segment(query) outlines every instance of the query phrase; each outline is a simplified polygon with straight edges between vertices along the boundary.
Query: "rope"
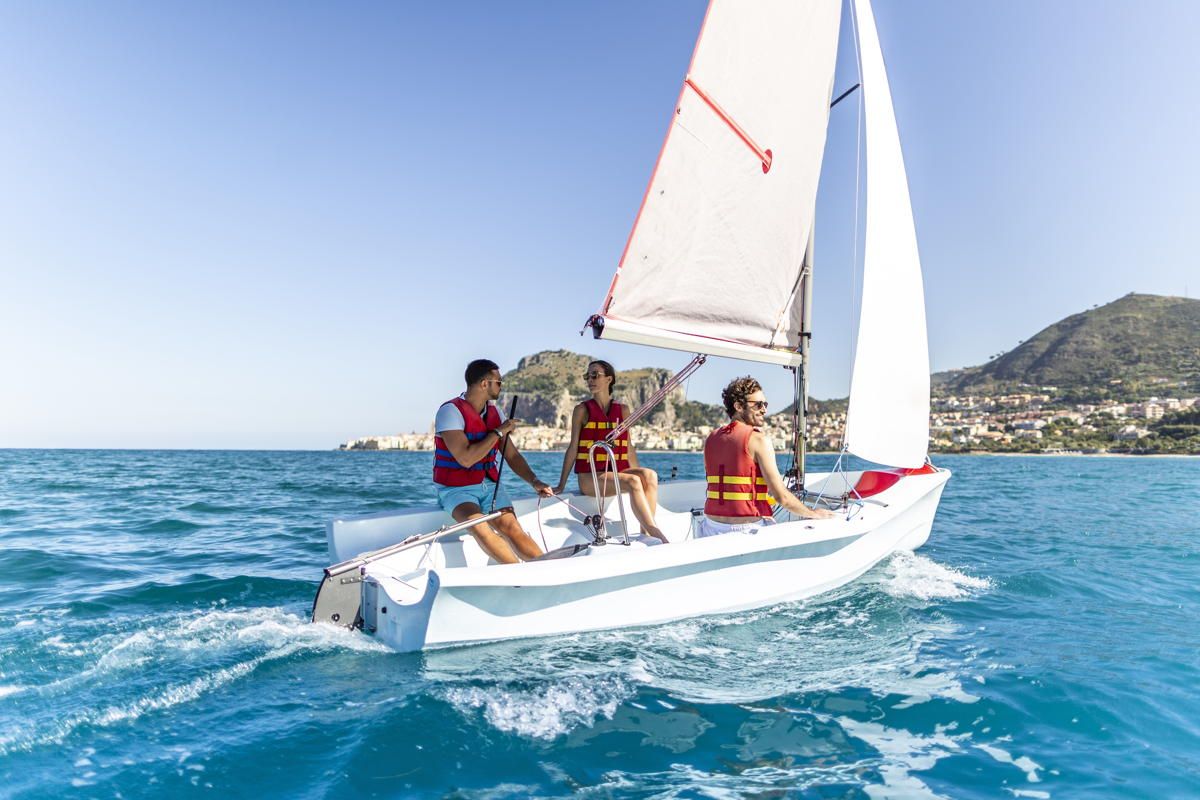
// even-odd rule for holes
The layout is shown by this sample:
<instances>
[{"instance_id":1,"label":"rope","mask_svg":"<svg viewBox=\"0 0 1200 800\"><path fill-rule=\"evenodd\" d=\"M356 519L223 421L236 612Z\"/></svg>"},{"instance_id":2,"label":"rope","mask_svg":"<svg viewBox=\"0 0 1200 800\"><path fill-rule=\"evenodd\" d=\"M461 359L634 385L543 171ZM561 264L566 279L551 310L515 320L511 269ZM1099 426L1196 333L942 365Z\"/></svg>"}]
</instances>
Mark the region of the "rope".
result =
<instances>
[{"instance_id":1,"label":"rope","mask_svg":"<svg viewBox=\"0 0 1200 800\"><path fill-rule=\"evenodd\" d=\"M644 417L655 407L673 390L684 381L688 379L706 360L708 356L698 353L688 364L648 397L646 401L621 422L619 426L610 430L604 441L609 442L613 441L629 430L631 426Z\"/></svg>"},{"instance_id":2,"label":"rope","mask_svg":"<svg viewBox=\"0 0 1200 800\"><path fill-rule=\"evenodd\" d=\"M541 512L541 508L544 497L538 494L537 498L536 515L539 535L543 544L543 550L548 552L549 549L545 537L542 525ZM588 516L564 498L551 494L551 498L563 503L567 505L569 510L573 511L581 516Z\"/></svg>"},{"instance_id":3,"label":"rope","mask_svg":"<svg viewBox=\"0 0 1200 800\"><path fill-rule=\"evenodd\" d=\"M541 517L541 507L543 498L540 494L537 496L536 517L538 527L539 535L542 541L543 547L543 553L549 552L549 550L544 534Z\"/></svg>"},{"instance_id":4,"label":"rope","mask_svg":"<svg viewBox=\"0 0 1200 800\"><path fill-rule=\"evenodd\" d=\"M830 473L832 475L844 474L842 467L843 456L846 452L844 448L839 452L837 460ZM816 498L814 505L821 503L825 498L825 488L816 494ZM800 486L801 492L805 492L804 488ZM829 483L826 480L826 485ZM849 485L848 481L845 482Z\"/></svg>"},{"instance_id":5,"label":"rope","mask_svg":"<svg viewBox=\"0 0 1200 800\"><path fill-rule=\"evenodd\" d=\"M867 89L864 85L857 100L856 145L856 169L854 215L854 232L852 250L851 288L850 303L848 304L849 326L853 333L852 340L851 363L856 355L857 336L858 328L855 324L854 311L854 301L857 295L858 249L861 209L861 173L863 160L862 143L864 99ZM859 84L862 85L863 79L856 14L851 7L850 14L856 67L858 71ZM843 452L846 448L846 427L849 417L848 413L843 428ZM841 457L839 453L838 466L841 462Z\"/></svg>"}]
</instances>

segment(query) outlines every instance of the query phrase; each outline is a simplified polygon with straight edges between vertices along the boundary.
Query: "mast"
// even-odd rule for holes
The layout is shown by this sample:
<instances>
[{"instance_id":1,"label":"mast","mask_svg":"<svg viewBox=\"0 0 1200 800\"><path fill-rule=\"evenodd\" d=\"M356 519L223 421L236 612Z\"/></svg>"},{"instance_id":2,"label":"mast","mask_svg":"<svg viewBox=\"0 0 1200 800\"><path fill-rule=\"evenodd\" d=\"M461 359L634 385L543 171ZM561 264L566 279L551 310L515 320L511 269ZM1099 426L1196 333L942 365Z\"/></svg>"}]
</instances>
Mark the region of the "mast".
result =
<instances>
[{"instance_id":1,"label":"mast","mask_svg":"<svg viewBox=\"0 0 1200 800\"><path fill-rule=\"evenodd\" d=\"M801 359L796 371L796 387L794 427L793 434L793 459L797 490L803 491L804 485L807 433L808 366L812 331L812 295L814 227L811 231L802 264L800 286L801 297L800 301L801 313L799 342Z\"/></svg>"},{"instance_id":2,"label":"mast","mask_svg":"<svg viewBox=\"0 0 1200 800\"><path fill-rule=\"evenodd\" d=\"M807 366L809 361L812 332L813 260L815 224L810 229L810 233L801 268L799 285L800 299L800 315L799 338L800 364L793 370L795 377L794 417L793 424L793 473L796 479L796 489L802 492L804 488L804 478L806 473L808 378ZM829 104L830 110L859 88L861 81L843 92Z\"/></svg>"}]
</instances>

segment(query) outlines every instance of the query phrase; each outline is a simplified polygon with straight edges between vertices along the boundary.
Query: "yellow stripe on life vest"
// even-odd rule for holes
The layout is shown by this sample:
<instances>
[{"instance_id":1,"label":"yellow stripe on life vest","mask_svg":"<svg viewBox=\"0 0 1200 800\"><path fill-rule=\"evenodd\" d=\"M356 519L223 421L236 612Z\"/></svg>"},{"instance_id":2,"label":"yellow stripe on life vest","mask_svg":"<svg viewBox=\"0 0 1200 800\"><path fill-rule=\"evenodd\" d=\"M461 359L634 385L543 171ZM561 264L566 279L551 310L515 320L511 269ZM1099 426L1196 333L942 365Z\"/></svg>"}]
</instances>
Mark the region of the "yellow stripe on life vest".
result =
<instances>
[{"instance_id":1,"label":"yellow stripe on life vest","mask_svg":"<svg viewBox=\"0 0 1200 800\"><path fill-rule=\"evenodd\" d=\"M754 501L764 501L770 505L774 505L778 503L770 494L760 493L753 495L748 492L726 492L722 493L717 491L707 491L707 498L712 499L731 501L753 500Z\"/></svg>"},{"instance_id":2,"label":"yellow stripe on life vest","mask_svg":"<svg viewBox=\"0 0 1200 800\"><path fill-rule=\"evenodd\" d=\"M706 496L710 499L714 499L730 501L747 500L753 500L757 499L751 493L745 492L728 492L722 493L714 491L708 491Z\"/></svg>"},{"instance_id":3,"label":"yellow stripe on life vest","mask_svg":"<svg viewBox=\"0 0 1200 800\"><path fill-rule=\"evenodd\" d=\"M734 476L726 475L723 482L728 485L749 485L751 482L751 478L743 476ZM721 476L707 476L708 483L721 483Z\"/></svg>"},{"instance_id":4,"label":"yellow stripe on life vest","mask_svg":"<svg viewBox=\"0 0 1200 800\"><path fill-rule=\"evenodd\" d=\"M730 485L750 485L751 479L745 476L732 476L726 475L724 478L724 483ZM720 476L713 476L709 475L707 478L708 483L718 484L722 482ZM756 486L766 486L765 478L759 477L755 479Z\"/></svg>"}]
</instances>

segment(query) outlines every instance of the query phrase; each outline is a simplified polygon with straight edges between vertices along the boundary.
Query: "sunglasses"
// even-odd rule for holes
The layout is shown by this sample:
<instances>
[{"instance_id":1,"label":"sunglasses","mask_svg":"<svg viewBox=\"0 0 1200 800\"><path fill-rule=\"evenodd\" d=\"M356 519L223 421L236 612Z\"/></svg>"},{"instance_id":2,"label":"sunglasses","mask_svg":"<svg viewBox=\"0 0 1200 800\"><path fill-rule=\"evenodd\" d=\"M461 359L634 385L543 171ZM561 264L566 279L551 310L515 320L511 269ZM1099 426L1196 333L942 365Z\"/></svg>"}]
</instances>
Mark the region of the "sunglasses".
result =
<instances>
[{"instance_id":1,"label":"sunglasses","mask_svg":"<svg viewBox=\"0 0 1200 800\"><path fill-rule=\"evenodd\" d=\"M602 372L588 372L583 374L583 378L586 380L591 379L599 379L608 376Z\"/></svg>"},{"instance_id":2,"label":"sunglasses","mask_svg":"<svg viewBox=\"0 0 1200 800\"><path fill-rule=\"evenodd\" d=\"M754 410L767 410L768 406L768 401L746 401L746 405L750 408Z\"/></svg>"}]
</instances>

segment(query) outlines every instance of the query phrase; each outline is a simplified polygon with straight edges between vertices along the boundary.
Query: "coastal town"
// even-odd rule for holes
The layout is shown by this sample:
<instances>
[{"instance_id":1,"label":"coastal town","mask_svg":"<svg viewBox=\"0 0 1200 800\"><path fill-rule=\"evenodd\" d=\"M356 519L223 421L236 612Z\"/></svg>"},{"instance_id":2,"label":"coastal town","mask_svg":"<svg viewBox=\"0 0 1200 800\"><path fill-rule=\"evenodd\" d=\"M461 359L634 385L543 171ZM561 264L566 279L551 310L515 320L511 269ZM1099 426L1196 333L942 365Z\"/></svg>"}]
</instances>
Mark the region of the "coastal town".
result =
<instances>
[{"instance_id":1,"label":"coastal town","mask_svg":"<svg viewBox=\"0 0 1200 800\"><path fill-rule=\"evenodd\" d=\"M933 398L930 420L930 450L936 453L1004 453L1085 454L1122 453L1197 453L1196 436L1173 436L1178 428L1189 429L1195 425L1162 425L1163 421L1190 411L1200 413L1200 396L1178 391L1179 396L1153 396L1137 402L1068 402L1058 388L1048 386L1015 393L991 395L947 395ZM689 429L645 424L636 426L632 433L633 444L643 451L701 451L712 425L699 425ZM844 404L832 403L830 409L809 415L807 428L810 450L835 452L841 449L845 418ZM432 451L433 430L400 434L366 436L343 443L340 450ZM514 441L525 451L561 451L569 444L569 429L554 426L532 425L515 430ZM778 451L783 452L791 448L793 417L789 412L769 417L766 430Z\"/></svg>"}]
</instances>

